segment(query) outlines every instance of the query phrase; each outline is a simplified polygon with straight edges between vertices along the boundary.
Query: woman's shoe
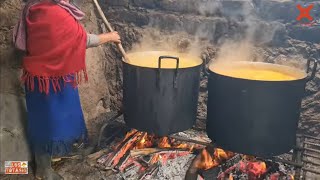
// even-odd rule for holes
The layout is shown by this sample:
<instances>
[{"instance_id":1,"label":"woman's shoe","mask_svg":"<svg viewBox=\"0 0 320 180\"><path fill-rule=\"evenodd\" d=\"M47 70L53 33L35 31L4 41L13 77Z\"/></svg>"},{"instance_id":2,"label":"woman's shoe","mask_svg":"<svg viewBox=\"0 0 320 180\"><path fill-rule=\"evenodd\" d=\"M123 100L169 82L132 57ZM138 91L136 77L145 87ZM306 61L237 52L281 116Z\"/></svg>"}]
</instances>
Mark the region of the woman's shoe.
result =
<instances>
[{"instance_id":1,"label":"woman's shoe","mask_svg":"<svg viewBox=\"0 0 320 180\"><path fill-rule=\"evenodd\" d=\"M64 178L52 169L51 164L51 157L49 154L45 153L36 153L35 156L36 167L36 171L35 175L36 179L43 180L64 180Z\"/></svg>"}]
</instances>

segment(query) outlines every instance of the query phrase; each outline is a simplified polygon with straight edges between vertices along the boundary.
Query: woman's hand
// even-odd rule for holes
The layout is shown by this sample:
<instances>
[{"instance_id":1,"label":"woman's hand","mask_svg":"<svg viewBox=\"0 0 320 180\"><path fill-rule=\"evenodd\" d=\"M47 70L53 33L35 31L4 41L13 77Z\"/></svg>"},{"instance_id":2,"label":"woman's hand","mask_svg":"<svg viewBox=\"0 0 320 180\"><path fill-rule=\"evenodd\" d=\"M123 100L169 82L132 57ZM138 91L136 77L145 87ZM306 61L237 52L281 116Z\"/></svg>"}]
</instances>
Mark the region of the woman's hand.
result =
<instances>
[{"instance_id":1,"label":"woman's hand","mask_svg":"<svg viewBox=\"0 0 320 180\"><path fill-rule=\"evenodd\" d=\"M118 33L118 32L115 31L113 32L101 34L99 36L100 44L103 44L108 42L121 43L121 39Z\"/></svg>"}]
</instances>

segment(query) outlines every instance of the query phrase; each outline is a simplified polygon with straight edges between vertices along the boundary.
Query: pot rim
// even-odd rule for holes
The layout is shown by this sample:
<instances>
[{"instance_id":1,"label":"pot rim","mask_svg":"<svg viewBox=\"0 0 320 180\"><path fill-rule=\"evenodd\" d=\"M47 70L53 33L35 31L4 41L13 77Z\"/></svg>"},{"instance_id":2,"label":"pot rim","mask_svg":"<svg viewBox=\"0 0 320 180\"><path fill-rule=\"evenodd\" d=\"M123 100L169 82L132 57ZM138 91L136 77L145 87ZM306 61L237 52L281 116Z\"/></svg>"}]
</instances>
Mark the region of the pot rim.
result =
<instances>
[{"instance_id":1,"label":"pot rim","mask_svg":"<svg viewBox=\"0 0 320 180\"><path fill-rule=\"evenodd\" d=\"M211 67L218 64L225 65L229 65L226 63L214 63L210 64L208 68L209 72L217 75L226 77L231 78L244 80L258 82L292 82L299 81L307 79L308 75L307 73L300 69L293 67L289 67L291 66L277 64L264 62L259 62L241 61L236 61L238 62L233 62L231 63L240 64L249 64L273 67L281 69L285 69L288 71L296 72L299 76L298 78L291 80L257 80L231 76L220 74L216 72L212 71L210 67Z\"/></svg>"},{"instance_id":2,"label":"pot rim","mask_svg":"<svg viewBox=\"0 0 320 180\"><path fill-rule=\"evenodd\" d=\"M178 53L179 54L178 52L172 51L134 51L136 52L129 53L127 54L142 53L163 53L165 54L161 56L174 56L172 55L167 55L171 53L176 54ZM196 56L190 54L191 57L193 57L197 60L198 64L194 66L178 68L178 70L185 69L195 68L203 65L204 62L203 61L200 57L196 57ZM135 65L125 61L123 57L122 58L122 62L131 66L142 68L149 69L153 69L158 70L159 68L157 67L148 67ZM176 68L160 68L162 70L176 70ZM185 53L180 53L181 54L190 55L186 53Z\"/></svg>"}]
</instances>

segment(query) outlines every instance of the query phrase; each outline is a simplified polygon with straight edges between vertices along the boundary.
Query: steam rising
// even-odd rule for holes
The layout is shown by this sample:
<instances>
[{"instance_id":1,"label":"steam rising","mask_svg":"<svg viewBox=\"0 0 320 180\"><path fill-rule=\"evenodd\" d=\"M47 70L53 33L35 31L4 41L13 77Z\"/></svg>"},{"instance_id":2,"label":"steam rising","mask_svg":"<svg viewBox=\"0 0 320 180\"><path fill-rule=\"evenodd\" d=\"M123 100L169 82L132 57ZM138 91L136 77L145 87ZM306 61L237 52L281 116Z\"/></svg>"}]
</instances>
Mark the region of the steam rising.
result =
<instances>
[{"instance_id":1,"label":"steam rising","mask_svg":"<svg viewBox=\"0 0 320 180\"><path fill-rule=\"evenodd\" d=\"M272 41L275 37L275 32L284 27L279 23L266 23L259 20L255 13L255 8L252 0L243 0L242 4L238 1L234 2L230 0L225 1L223 0L183 0L175 2L183 6L184 5L188 8L190 8L190 4L196 8L199 14L203 16L215 17L219 18L219 15L223 17L227 17L229 27L226 27L230 29L230 21L241 24L234 31L233 33L227 34L221 34L221 30L217 29L217 24L204 22L198 26L193 36L186 34L182 24L170 24L170 22L166 22L174 30L170 30L171 34L159 31L160 23L161 23L159 19L151 19L149 27L143 30L146 32L144 33L140 43L134 45L132 51L145 51L154 50L175 51L187 53L199 56L205 47L205 42L215 42L219 47L219 51L213 62L255 61L264 61L262 57L258 54L254 53L254 46L264 44ZM286 64L282 62L288 63L288 58L282 58L282 60L276 60L275 63ZM229 5L239 5L239 7L230 8ZM228 8L225 8L225 3L229 3ZM302 65L294 65L300 67Z\"/></svg>"}]
</instances>

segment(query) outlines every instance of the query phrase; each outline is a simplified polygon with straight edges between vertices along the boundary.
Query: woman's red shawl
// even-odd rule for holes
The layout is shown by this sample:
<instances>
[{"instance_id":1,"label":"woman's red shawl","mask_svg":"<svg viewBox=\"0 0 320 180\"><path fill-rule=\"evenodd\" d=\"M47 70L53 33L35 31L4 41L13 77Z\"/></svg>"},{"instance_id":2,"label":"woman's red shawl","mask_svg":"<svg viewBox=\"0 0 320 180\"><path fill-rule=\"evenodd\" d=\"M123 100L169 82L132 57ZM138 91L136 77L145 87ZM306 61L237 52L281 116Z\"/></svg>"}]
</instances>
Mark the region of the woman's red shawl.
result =
<instances>
[{"instance_id":1,"label":"woman's red shawl","mask_svg":"<svg viewBox=\"0 0 320 180\"><path fill-rule=\"evenodd\" d=\"M27 54L23 60L23 68L24 70L22 80L32 92L34 89L35 78L38 78L39 90L41 92L49 93L50 83L55 92L61 90L61 81L73 83L76 87L81 81L83 76L86 82L88 80L85 63L86 41L87 36L86 32L79 22L63 8L51 2L45 2L32 6L29 10L29 14L26 18L27 36Z\"/></svg>"}]
</instances>

